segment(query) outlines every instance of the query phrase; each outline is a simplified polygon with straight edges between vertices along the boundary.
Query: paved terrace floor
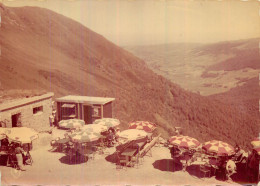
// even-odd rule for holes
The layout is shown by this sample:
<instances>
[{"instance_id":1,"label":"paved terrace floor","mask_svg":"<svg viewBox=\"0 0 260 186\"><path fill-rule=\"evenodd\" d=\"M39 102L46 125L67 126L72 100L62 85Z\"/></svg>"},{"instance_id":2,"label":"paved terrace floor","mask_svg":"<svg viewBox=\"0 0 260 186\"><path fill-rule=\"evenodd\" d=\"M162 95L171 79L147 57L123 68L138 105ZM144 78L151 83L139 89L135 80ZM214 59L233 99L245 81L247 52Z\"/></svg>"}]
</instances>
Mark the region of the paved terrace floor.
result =
<instances>
[{"instance_id":1,"label":"paved terrace floor","mask_svg":"<svg viewBox=\"0 0 260 186\"><path fill-rule=\"evenodd\" d=\"M152 150L152 157L145 157L143 164L136 168L128 168L125 170L117 170L115 164L107 160L109 155L96 155L94 160L91 159L85 162L84 161L78 162L74 162L74 164L69 164L69 161L64 153L54 152L48 152L51 148L49 144L43 146L39 146L31 152L34 162L32 166L28 165L26 167L26 171L21 172L21 174L13 174L13 169L5 166L0 166L2 180L2 184L19 184L17 185L26 184L34 185L37 184L45 185L49 184L60 185L95 185L124 185L128 184L135 185L133 184L144 185L153 185L157 184L164 185L214 185L218 184L225 185L232 185L237 184L232 182L222 182L215 179L215 177L201 179L194 175L180 170L174 171L173 166L173 162L170 156L170 153L168 149L164 147L154 147ZM110 148L106 151L113 155L115 148Z\"/></svg>"}]
</instances>

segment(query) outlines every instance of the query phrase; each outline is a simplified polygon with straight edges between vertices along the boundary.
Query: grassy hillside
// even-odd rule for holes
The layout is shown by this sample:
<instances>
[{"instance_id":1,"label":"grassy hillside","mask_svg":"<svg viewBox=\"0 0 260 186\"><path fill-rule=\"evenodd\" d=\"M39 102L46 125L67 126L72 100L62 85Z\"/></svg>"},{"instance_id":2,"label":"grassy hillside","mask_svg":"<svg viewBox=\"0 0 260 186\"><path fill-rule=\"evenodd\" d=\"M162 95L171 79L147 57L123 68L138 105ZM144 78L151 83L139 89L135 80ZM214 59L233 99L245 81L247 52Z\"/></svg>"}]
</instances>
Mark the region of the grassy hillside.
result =
<instances>
[{"instance_id":1,"label":"grassy hillside","mask_svg":"<svg viewBox=\"0 0 260 186\"><path fill-rule=\"evenodd\" d=\"M159 131L166 137L173 134L173 126L182 126L184 133L203 141L214 139L224 140L232 144L238 142L245 147L249 146L249 142L252 136L256 135L258 127L256 117L252 117L227 104L183 90L182 88L161 76L156 74L148 68L144 61L110 42L103 37L80 24L70 19L49 10L33 7L10 8L0 4L2 23L0 30L0 39L2 54L0 58L1 89L3 94L14 89L27 89L53 91L56 97L71 94L115 97L114 115L122 121L122 128L126 128L128 122L135 120L148 120L156 123L160 126Z\"/></svg>"}]
</instances>

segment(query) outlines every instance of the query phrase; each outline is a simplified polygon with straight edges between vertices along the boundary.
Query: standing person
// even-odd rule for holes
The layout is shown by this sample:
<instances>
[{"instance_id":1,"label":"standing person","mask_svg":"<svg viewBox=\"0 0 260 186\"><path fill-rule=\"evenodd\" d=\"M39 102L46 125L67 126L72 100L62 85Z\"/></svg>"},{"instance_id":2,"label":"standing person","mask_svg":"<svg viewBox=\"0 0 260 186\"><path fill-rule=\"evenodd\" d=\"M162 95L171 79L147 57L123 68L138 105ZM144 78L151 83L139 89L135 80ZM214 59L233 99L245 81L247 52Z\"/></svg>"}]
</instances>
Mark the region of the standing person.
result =
<instances>
[{"instance_id":1,"label":"standing person","mask_svg":"<svg viewBox=\"0 0 260 186\"><path fill-rule=\"evenodd\" d=\"M25 171L23 163L23 158L25 151L21 148L19 144L15 144L14 149L15 147L14 152L15 154L17 159L18 167L20 170Z\"/></svg>"},{"instance_id":2,"label":"standing person","mask_svg":"<svg viewBox=\"0 0 260 186\"><path fill-rule=\"evenodd\" d=\"M50 126L51 127L52 127L54 122L54 118L52 114L49 116Z\"/></svg>"},{"instance_id":3,"label":"standing person","mask_svg":"<svg viewBox=\"0 0 260 186\"><path fill-rule=\"evenodd\" d=\"M115 141L118 142L119 142L120 133L120 129L118 128L116 128L115 133Z\"/></svg>"}]
</instances>

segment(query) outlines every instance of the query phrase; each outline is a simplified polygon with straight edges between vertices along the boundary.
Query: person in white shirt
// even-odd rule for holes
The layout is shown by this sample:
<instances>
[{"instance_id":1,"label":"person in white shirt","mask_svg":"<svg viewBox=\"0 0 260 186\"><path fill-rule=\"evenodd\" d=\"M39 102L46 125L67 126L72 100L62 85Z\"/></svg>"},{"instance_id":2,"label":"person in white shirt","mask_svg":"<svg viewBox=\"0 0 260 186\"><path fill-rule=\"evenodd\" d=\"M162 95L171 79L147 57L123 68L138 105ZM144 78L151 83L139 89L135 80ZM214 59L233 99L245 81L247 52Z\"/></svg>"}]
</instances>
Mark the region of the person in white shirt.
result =
<instances>
[{"instance_id":1,"label":"person in white shirt","mask_svg":"<svg viewBox=\"0 0 260 186\"><path fill-rule=\"evenodd\" d=\"M232 160L228 160L226 166L226 168L228 180L231 180L231 177L229 177L236 173L236 165L234 161Z\"/></svg>"}]
</instances>

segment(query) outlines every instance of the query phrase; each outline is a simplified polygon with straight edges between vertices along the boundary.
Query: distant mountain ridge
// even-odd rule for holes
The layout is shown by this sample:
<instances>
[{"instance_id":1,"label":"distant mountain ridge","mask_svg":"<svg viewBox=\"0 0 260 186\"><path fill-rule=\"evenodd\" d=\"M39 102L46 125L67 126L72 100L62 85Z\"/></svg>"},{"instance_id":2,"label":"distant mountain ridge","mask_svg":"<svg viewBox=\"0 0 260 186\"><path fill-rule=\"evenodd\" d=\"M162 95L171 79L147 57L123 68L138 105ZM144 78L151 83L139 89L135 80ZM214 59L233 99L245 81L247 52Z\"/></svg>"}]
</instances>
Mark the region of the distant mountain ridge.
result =
<instances>
[{"instance_id":1,"label":"distant mountain ridge","mask_svg":"<svg viewBox=\"0 0 260 186\"><path fill-rule=\"evenodd\" d=\"M236 142L247 148L251 137L258 134L258 119L242 112L222 102L183 90L179 85L173 83L149 69L145 62L132 54L108 41L103 37L80 24L68 18L46 9L34 7L11 8L0 4L2 22L0 30L0 41L2 54L0 58L1 90L6 91L13 89L35 89L53 91L57 97L69 94L115 97L114 114L122 123L123 128L127 128L127 123L136 120L148 120L159 124L159 131L166 137L174 134L173 126L181 126L185 134L196 138L203 142L207 140L218 139L226 141L232 144ZM242 135L237 131L243 131Z\"/></svg>"}]
</instances>

